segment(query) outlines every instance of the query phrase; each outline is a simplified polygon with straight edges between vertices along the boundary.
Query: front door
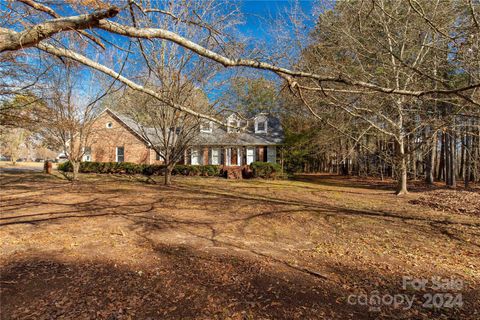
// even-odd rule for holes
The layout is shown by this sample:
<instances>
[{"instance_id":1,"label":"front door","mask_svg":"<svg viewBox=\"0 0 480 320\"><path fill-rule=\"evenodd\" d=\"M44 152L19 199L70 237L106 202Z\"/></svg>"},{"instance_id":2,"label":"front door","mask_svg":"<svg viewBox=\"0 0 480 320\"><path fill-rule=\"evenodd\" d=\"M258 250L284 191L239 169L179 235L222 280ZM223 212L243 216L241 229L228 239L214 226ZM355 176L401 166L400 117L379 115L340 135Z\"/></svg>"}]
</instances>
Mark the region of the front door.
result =
<instances>
[{"instance_id":1,"label":"front door","mask_svg":"<svg viewBox=\"0 0 480 320\"><path fill-rule=\"evenodd\" d=\"M237 156L237 148L231 148L231 165L234 166L238 165Z\"/></svg>"}]
</instances>

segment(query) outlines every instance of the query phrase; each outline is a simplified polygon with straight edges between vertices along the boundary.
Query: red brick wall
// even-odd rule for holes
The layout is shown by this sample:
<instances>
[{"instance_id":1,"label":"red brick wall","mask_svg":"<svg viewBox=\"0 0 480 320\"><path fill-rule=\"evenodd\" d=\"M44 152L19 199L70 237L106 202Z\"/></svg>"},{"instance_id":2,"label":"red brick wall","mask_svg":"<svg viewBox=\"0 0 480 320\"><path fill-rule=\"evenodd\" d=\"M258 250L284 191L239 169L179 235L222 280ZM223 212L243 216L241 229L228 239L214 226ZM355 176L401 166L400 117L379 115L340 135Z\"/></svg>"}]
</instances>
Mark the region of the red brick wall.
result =
<instances>
[{"instance_id":1,"label":"red brick wall","mask_svg":"<svg viewBox=\"0 0 480 320\"><path fill-rule=\"evenodd\" d=\"M114 162L116 159L116 147L124 147L124 161L126 162L150 164L155 162L155 152L147 147L144 141L137 136L121 122L114 117L107 111L97 118L92 126L92 130L89 139L91 147L92 161L103 162ZM107 128L107 122L112 122L112 128Z\"/></svg>"},{"instance_id":2,"label":"red brick wall","mask_svg":"<svg viewBox=\"0 0 480 320\"><path fill-rule=\"evenodd\" d=\"M162 158L160 156L160 160L155 160L157 159L157 155L155 151L152 149L150 149L150 160L149 164L162 164L163 162Z\"/></svg>"},{"instance_id":3,"label":"red brick wall","mask_svg":"<svg viewBox=\"0 0 480 320\"><path fill-rule=\"evenodd\" d=\"M204 147L203 150L203 163L204 165L208 165L209 163L209 149L208 147Z\"/></svg>"}]
</instances>

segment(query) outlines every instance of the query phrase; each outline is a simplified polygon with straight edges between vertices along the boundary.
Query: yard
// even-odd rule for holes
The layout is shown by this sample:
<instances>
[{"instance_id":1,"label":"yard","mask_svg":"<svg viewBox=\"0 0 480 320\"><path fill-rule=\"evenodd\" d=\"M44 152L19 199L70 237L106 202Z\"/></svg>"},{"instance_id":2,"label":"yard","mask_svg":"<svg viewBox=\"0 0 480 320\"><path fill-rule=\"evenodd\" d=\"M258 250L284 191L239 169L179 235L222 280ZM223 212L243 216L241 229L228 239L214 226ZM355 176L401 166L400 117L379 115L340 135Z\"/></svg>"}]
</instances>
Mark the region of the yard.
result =
<instances>
[{"instance_id":1,"label":"yard","mask_svg":"<svg viewBox=\"0 0 480 320\"><path fill-rule=\"evenodd\" d=\"M295 181L227 180L217 178L187 177L175 178L173 186L167 187L139 177L82 175L80 182L71 185L58 174L48 176L40 173L2 172L1 177L1 319L291 319L443 319L478 319L480 315L480 197L478 190L462 191L459 206L465 206L465 210L456 210L457 205L448 206L451 190L413 192L405 197L394 196L389 182L345 178L323 175L299 176ZM404 286L405 278L428 279L430 285L432 277L460 282L461 286L418 290L412 285ZM461 295L460 304L433 306L426 301L428 294ZM369 298L374 297L412 297L412 306L402 303L395 305L385 298L380 304L370 303Z\"/></svg>"}]
</instances>

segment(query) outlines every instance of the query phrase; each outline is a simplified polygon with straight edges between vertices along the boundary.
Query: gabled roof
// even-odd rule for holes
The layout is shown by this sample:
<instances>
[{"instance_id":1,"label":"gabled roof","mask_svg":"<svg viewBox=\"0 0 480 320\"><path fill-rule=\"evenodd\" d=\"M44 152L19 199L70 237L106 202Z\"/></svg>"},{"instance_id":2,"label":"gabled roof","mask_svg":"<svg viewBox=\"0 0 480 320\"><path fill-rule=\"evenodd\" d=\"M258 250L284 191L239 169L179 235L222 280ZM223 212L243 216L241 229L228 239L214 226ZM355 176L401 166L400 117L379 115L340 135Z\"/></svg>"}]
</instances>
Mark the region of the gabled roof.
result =
<instances>
[{"instance_id":1,"label":"gabled roof","mask_svg":"<svg viewBox=\"0 0 480 320\"><path fill-rule=\"evenodd\" d=\"M250 119L245 123L246 127L241 129L240 132L228 132L226 126L222 126L212 123L212 132L201 132L199 128L199 134L193 140L191 144L194 145L234 146L255 145L275 145L282 144L284 140L284 134L283 129L278 118L268 114L260 114L267 118L268 123L267 132L263 133L255 133L254 126L254 118ZM150 141L154 142L158 138L153 128L142 128L132 119L124 115L115 112L107 108L102 112L107 112L124 124L128 128L148 146L149 142L142 134L147 134Z\"/></svg>"},{"instance_id":2,"label":"gabled roof","mask_svg":"<svg viewBox=\"0 0 480 320\"><path fill-rule=\"evenodd\" d=\"M108 113L109 114L116 119L121 123L143 142L147 145L149 145L149 141L141 134L141 132L140 128L137 123L130 118L115 112L108 108L105 108L103 111L98 114L94 120L94 121L98 118L104 113Z\"/></svg>"}]
</instances>

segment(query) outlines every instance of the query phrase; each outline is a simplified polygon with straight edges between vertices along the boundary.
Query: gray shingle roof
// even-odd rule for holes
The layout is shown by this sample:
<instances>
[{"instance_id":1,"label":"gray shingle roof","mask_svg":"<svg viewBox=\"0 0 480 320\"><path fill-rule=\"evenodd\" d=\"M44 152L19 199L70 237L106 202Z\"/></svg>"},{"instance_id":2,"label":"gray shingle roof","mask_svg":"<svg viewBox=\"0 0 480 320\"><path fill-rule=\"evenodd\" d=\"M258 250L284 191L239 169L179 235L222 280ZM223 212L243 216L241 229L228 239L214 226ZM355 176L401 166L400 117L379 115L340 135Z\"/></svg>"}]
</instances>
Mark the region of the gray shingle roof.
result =
<instances>
[{"instance_id":1,"label":"gray shingle roof","mask_svg":"<svg viewBox=\"0 0 480 320\"><path fill-rule=\"evenodd\" d=\"M227 146L230 145L234 146L255 145L273 145L282 144L284 140L284 133L279 120L272 116L266 116L268 119L267 133L255 133L254 126L254 120L249 120L246 128L241 130L241 132L228 132L226 127L215 124L212 124L213 128L211 133L203 132L199 132L199 136L195 140L193 144L196 145L223 145Z\"/></svg>"},{"instance_id":2,"label":"gray shingle roof","mask_svg":"<svg viewBox=\"0 0 480 320\"><path fill-rule=\"evenodd\" d=\"M199 130L198 136L193 139L192 145L197 146L205 145L226 146L264 145L276 145L284 143L284 132L282 127L278 118L264 114L268 121L266 133L255 133L254 127L255 119L249 119L238 132L228 132L226 127L211 122L212 132L203 132ZM111 113L115 116L138 135L142 138L142 133L138 124L131 118L108 109ZM157 139L153 128L147 128L143 130L148 134L151 131L150 141L154 141Z\"/></svg>"}]
</instances>

